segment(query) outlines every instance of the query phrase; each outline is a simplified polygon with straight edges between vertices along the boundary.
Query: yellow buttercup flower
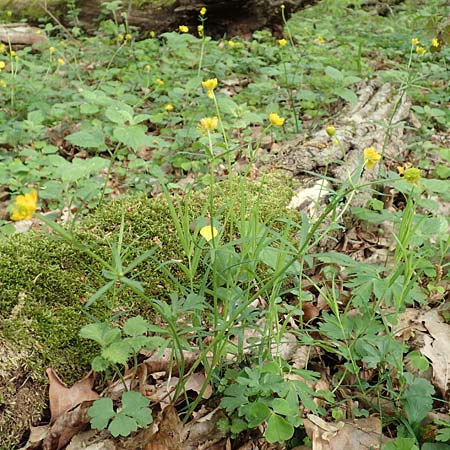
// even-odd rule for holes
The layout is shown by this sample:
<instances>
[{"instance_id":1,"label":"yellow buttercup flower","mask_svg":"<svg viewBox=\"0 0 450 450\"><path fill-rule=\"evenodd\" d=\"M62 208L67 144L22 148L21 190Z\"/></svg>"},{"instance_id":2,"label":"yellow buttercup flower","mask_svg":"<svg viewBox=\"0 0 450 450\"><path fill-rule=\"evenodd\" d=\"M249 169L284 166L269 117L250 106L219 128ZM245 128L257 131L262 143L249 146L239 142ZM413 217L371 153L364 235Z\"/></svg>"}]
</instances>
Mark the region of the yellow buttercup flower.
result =
<instances>
[{"instance_id":1,"label":"yellow buttercup flower","mask_svg":"<svg viewBox=\"0 0 450 450\"><path fill-rule=\"evenodd\" d=\"M58 57L57 62L59 65L64 65L66 64L64 60L65 59L59 58Z\"/></svg>"},{"instance_id":2,"label":"yellow buttercup flower","mask_svg":"<svg viewBox=\"0 0 450 450\"><path fill-rule=\"evenodd\" d=\"M228 46L230 47L234 47L236 45L234 41L230 40L228 42Z\"/></svg>"},{"instance_id":3,"label":"yellow buttercup flower","mask_svg":"<svg viewBox=\"0 0 450 450\"><path fill-rule=\"evenodd\" d=\"M124 35L120 33L119 35L118 33L117 40L120 42L124 40Z\"/></svg>"},{"instance_id":4,"label":"yellow buttercup flower","mask_svg":"<svg viewBox=\"0 0 450 450\"><path fill-rule=\"evenodd\" d=\"M432 41L432 47L436 47L436 48L440 46L439 40L437 38L433 38Z\"/></svg>"},{"instance_id":5,"label":"yellow buttercup flower","mask_svg":"<svg viewBox=\"0 0 450 450\"><path fill-rule=\"evenodd\" d=\"M0 80L0 87L5 88L6 88L7 85L5 81L4 80Z\"/></svg>"},{"instance_id":6,"label":"yellow buttercup flower","mask_svg":"<svg viewBox=\"0 0 450 450\"><path fill-rule=\"evenodd\" d=\"M200 11L200 15L203 16L205 15L207 11L206 7L202 7Z\"/></svg>"},{"instance_id":7,"label":"yellow buttercup flower","mask_svg":"<svg viewBox=\"0 0 450 450\"><path fill-rule=\"evenodd\" d=\"M365 167L369 170L372 170L376 163L380 161L381 159L381 154L380 154L376 151L374 147L368 147L364 149L364 163Z\"/></svg>"},{"instance_id":8,"label":"yellow buttercup flower","mask_svg":"<svg viewBox=\"0 0 450 450\"><path fill-rule=\"evenodd\" d=\"M50 48L49 46L49 51L50 53L54 53L56 49L54 48L56 47L51 46Z\"/></svg>"},{"instance_id":9,"label":"yellow buttercup flower","mask_svg":"<svg viewBox=\"0 0 450 450\"><path fill-rule=\"evenodd\" d=\"M415 46L419 45L420 42L418 38L413 38L411 39L411 43L414 47Z\"/></svg>"},{"instance_id":10,"label":"yellow buttercup flower","mask_svg":"<svg viewBox=\"0 0 450 450\"><path fill-rule=\"evenodd\" d=\"M218 124L218 117L205 117L200 120L199 128L203 130L208 132L212 131L217 128Z\"/></svg>"},{"instance_id":11,"label":"yellow buttercup flower","mask_svg":"<svg viewBox=\"0 0 450 450\"><path fill-rule=\"evenodd\" d=\"M326 42L324 38L320 36L315 39L316 43L321 44L325 43Z\"/></svg>"},{"instance_id":12,"label":"yellow buttercup flower","mask_svg":"<svg viewBox=\"0 0 450 450\"><path fill-rule=\"evenodd\" d=\"M124 38L126 39L124 40L130 41L132 39L132 35L130 33L126 33L128 34L125 34Z\"/></svg>"},{"instance_id":13,"label":"yellow buttercup flower","mask_svg":"<svg viewBox=\"0 0 450 450\"><path fill-rule=\"evenodd\" d=\"M325 128L326 132L328 135L328 136L332 137L336 135L336 130L334 126L330 125Z\"/></svg>"},{"instance_id":14,"label":"yellow buttercup flower","mask_svg":"<svg viewBox=\"0 0 450 450\"><path fill-rule=\"evenodd\" d=\"M144 70L147 72L150 72L151 68L152 67L148 64L144 66Z\"/></svg>"},{"instance_id":15,"label":"yellow buttercup flower","mask_svg":"<svg viewBox=\"0 0 450 450\"><path fill-rule=\"evenodd\" d=\"M217 77L212 79L209 79L205 81L202 81L202 85L207 91L208 96L211 98L215 97L214 96L213 90L217 87L218 83Z\"/></svg>"},{"instance_id":16,"label":"yellow buttercup flower","mask_svg":"<svg viewBox=\"0 0 450 450\"><path fill-rule=\"evenodd\" d=\"M419 186L421 177L421 170L417 168L411 166L411 164L407 163L406 163L404 167L397 167L398 172L404 177L407 182L414 185Z\"/></svg>"},{"instance_id":17,"label":"yellow buttercup flower","mask_svg":"<svg viewBox=\"0 0 450 450\"><path fill-rule=\"evenodd\" d=\"M175 107L171 104L166 104L164 108L167 111L172 111L174 108Z\"/></svg>"},{"instance_id":18,"label":"yellow buttercup flower","mask_svg":"<svg viewBox=\"0 0 450 450\"><path fill-rule=\"evenodd\" d=\"M12 50L10 52L11 57L12 56L16 56L16 51Z\"/></svg>"},{"instance_id":19,"label":"yellow buttercup flower","mask_svg":"<svg viewBox=\"0 0 450 450\"><path fill-rule=\"evenodd\" d=\"M5 62L4 61L0 61L0 70L4 69L6 66Z\"/></svg>"},{"instance_id":20,"label":"yellow buttercup flower","mask_svg":"<svg viewBox=\"0 0 450 450\"><path fill-rule=\"evenodd\" d=\"M189 28L188 27L184 25L180 25L179 27L179 31L182 33L187 33L189 32Z\"/></svg>"},{"instance_id":21,"label":"yellow buttercup flower","mask_svg":"<svg viewBox=\"0 0 450 450\"><path fill-rule=\"evenodd\" d=\"M275 126L280 127L284 124L285 120L285 119L281 117L276 113L273 112L269 114L269 119L272 125Z\"/></svg>"},{"instance_id":22,"label":"yellow buttercup flower","mask_svg":"<svg viewBox=\"0 0 450 450\"><path fill-rule=\"evenodd\" d=\"M417 46L416 49L416 53L420 55L424 55L427 52L426 49L420 46Z\"/></svg>"},{"instance_id":23,"label":"yellow buttercup flower","mask_svg":"<svg viewBox=\"0 0 450 450\"><path fill-rule=\"evenodd\" d=\"M159 86L164 86L165 83L162 79L158 78L157 77L156 82Z\"/></svg>"},{"instance_id":24,"label":"yellow buttercup flower","mask_svg":"<svg viewBox=\"0 0 450 450\"><path fill-rule=\"evenodd\" d=\"M199 37L202 37L204 32L204 26L202 25L198 25L197 28L198 33Z\"/></svg>"},{"instance_id":25,"label":"yellow buttercup flower","mask_svg":"<svg viewBox=\"0 0 450 450\"><path fill-rule=\"evenodd\" d=\"M219 231L214 226L210 225L206 225L200 229L200 235L207 241L209 241L214 238L219 234Z\"/></svg>"},{"instance_id":26,"label":"yellow buttercup flower","mask_svg":"<svg viewBox=\"0 0 450 450\"><path fill-rule=\"evenodd\" d=\"M155 38L156 37L156 33L154 31L150 31L149 35L151 38Z\"/></svg>"},{"instance_id":27,"label":"yellow buttercup flower","mask_svg":"<svg viewBox=\"0 0 450 450\"><path fill-rule=\"evenodd\" d=\"M283 38L283 39L278 40L279 45L282 47L284 47L287 43L286 39Z\"/></svg>"},{"instance_id":28,"label":"yellow buttercup flower","mask_svg":"<svg viewBox=\"0 0 450 450\"><path fill-rule=\"evenodd\" d=\"M36 210L37 200L37 191L34 189L28 193L24 195L20 195L16 198L11 210L11 220L15 221L26 220L30 220L33 216Z\"/></svg>"}]
</instances>

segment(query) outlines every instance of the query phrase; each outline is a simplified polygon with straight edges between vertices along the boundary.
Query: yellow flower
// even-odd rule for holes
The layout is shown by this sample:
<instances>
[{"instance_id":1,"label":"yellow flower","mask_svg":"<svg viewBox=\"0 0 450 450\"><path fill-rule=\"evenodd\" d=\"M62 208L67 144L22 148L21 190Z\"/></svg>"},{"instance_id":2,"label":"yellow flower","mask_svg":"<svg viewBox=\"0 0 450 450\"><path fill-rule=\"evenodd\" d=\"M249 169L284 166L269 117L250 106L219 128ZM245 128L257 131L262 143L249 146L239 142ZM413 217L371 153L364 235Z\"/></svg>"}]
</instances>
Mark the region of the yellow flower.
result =
<instances>
[{"instance_id":1,"label":"yellow flower","mask_svg":"<svg viewBox=\"0 0 450 450\"><path fill-rule=\"evenodd\" d=\"M283 3L281 6L282 11L283 10L285 9L285 5Z\"/></svg>"},{"instance_id":2,"label":"yellow flower","mask_svg":"<svg viewBox=\"0 0 450 450\"><path fill-rule=\"evenodd\" d=\"M218 83L217 77L212 79L209 79L205 81L202 81L202 85L207 91L208 96L211 98L215 97L214 96L213 90L217 87Z\"/></svg>"},{"instance_id":3,"label":"yellow flower","mask_svg":"<svg viewBox=\"0 0 450 450\"><path fill-rule=\"evenodd\" d=\"M28 193L24 195L20 195L16 198L11 211L11 220L15 221L26 220L30 220L36 210L37 200L37 191L34 189Z\"/></svg>"},{"instance_id":4,"label":"yellow flower","mask_svg":"<svg viewBox=\"0 0 450 450\"><path fill-rule=\"evenodd\" d=\"M279 45L282 47L284 47L287 43L286 39L283 38L283 39L278 40Z\"/></svg>"},{"instance_id":5,"label":"yellow flower","mask_svg":"<svg viewBox=\"0 0 450 450\"><path fill-rule=\"evenodd\" d=\"M420 46L417 46L416 49L416 53L420 55L424 55L427 52L426 49Z\"/></svg>"},{"instance_id":6,"label":"yellow flower","mask_svg":"<svg viewBox=\"0 0 450 450\"><path fill-rule=\"evenodd\" d=\"M124 35L120 33L119 35L118 33L117 40L120 42L124 40Z\"/></svg>"},{"instance_id":7,"label":"yellow flower","mask_svg":"<svg viewBox=\"0 0 450 450\"><path fill-rule=\"evenodd\" d=\"M339 140L337 139L333 139L332 142L333 145L335 146L339 145Z\"/></svg>"},{"instance_id":8,"label":"yellow flower","mask_svg":"<svg viewBox=\"0 0 450 450\"><path fill-rule=\"evenodd\" d=\"M439 47L440 44L438 39L437 38L433 38L432 41L432 47L437 47L435 48Z\"/></svg>"},{"instance_id":9,"label":"yellow flower","mask_svg":"<svg viewBox=\"0 0 450 450\"><path fill-rule=\"evenodd\" d=\"M157 77L156 82L159 86L164 86L165 83L162 79L158 78Z\"/></svg>"},{"instance_id":10,"label":"yellow flower","mask_svg":"<svg viewBox=\"0 0 450 450\"><path fill-rule=\"evenodd\" d=\"M315 40L318 44L322 44L326 42L324 38L320 36L315 39Z\"/></svg>"},{"instance_id":11,"label":"yellow flower","mask_svg":"<svg viewBox=\"0 0 450 450\"><path fill-rule=\"evenodd\" d=\"M0 61L0 70L4 69L6 66L5 62L4 61Z\"/></svg>"},{"instance_id":12,"label":"yellow flower","mask_svg":"<svg viewBox=\"0 0 450 450\"><path fill-rule=\"evenodd\" d=\"M124 40L130 41L132 39L132 35L130 33L126 33L128 34L125 34L124 38L126 39Z\"/></svg>"},{"instance_id":13,"label":"yellow flower","mask_svg":"<svg viewBox=\"0 0 450 450\"><path fill-rule=\"evenodd\" d=\"M35 33L36 35L40 35L42 32L42 30L40 29L36 30Z\"/></svg>"},{"instance_id":14,"label":"yellow flower","mask_svg":"<svg viewBox=\"0 0 450 450\"><path fill-rule=\"evenodd\" d=\"M147 73L148 72L151 70L151 67L148 63L147 65L145 65L144 69Z\"/></svg>"},{"instance_id":15,"label":"yellow flower","mask_svg":"<svg viewBox=\"0 0 450 450\"><path fill-rule=\"evenodd\" d=\"M415 46L419 45L419 41L420 42L418 38L413 38L411 39L411 43L414 47Z\"/></svg>"},{"instance_id":16,"label":"yellow flower","mask_svg":"<svg viewBox=\"0 0 450 450\"><path fill-rule=\"evenodd\" d=\"M202 7L200 11L200 15L203 16L205 15L207 11L206 7Z\"/></svg>"},{"instance_id":17,"label":"yellow flower","mask_svg":"<svg viewBox=\"0 0 450 450\"><path fill-rule=\"evenodd\" d=\"M64 60L65 59L59 58L58 57L57 62L59 65L64 65L66 64Z\"/></svg>"},{"instance_id":18,"label":"yellow flower","mask_svg":"<svg viewBox=\"0 0 450 450\"><path fill-rule=\"evenodd\" d=\"M7 85L5 81L4 80L0 80L0 87L5 88L6 88Z\"/></svg>"},{"instance_id":19,"label":"yellow flower","mask_svg":"<svg viewBox=\"0 0 450 450\"><path fill-rule=\"evenodd\" d=\"M7 46L3 43L0 43L0 53L3 53L5 51L6 47Z\"/></svg>"},{"instance_id":20,"label":"yellow flower","mask_svg":"<svg viewBox=\"0 0 450 450\"><path fill-rule=\"evenodd\" d=\"M328 136L332 137L336 135L336 130L334 126L330 125L325 128L326 132L328 135Z\"/></svg>"},{"instance_id":21,"label":"yellow flower","mask_svg":"<svg viewBox=\"0 0 450 450\"><path fill-rule=\"evenodd\" d=\"M149 34L151 38L155 38L156 34L154 31L150 31L150 32Z\"/></svg>"},{"instance_id":22,"label":"yellow flower","mask_svg":"<svg viewBox=\"0 0 450 450\"><path fill-rule=\"evenodd\" d=\"M281 117L276 113L273 112L269 114L269 119L272 125L279 127L283 125L285 121L285 119Z\"/></svg>"},{"instance_id":23,"label":"yellow flower","mask_svg":"<svg viewBox=\"0 0 450 450\"><path fill-rule=\"evenodd\" d=\"M202 25L198 25L197 28L198 33L199 37L202 37L204 32L204 26Z\"/></svg>"},{"instance_id":24,"label":"yellow flower","mask_svg":"<svg viewBox=\"0 0 450 450\"><path fill-rule=\"evenodd\" d=\"M209 241L214 238L219 234L219 231L213 226L209 224L201 228L200 231L201 236L207 241Z\"/></svg>"},{"instance_id":25,"label":"yellow flower","mask_svg":"<svg viewBox=\"0 0 450 450\"><path fill-rule=\"evenodd\" d=\"M50 53L54 53L56 49L54 48L56 47L51 46L50 48L49 46L49 51Z\"/></svg>"},{"instance_id":26,"label":"yellow flower","mask_svg":"<svg viewBox=\"0 0 450 450\"><path fill-rule=\"evenodd\" d=\"M199 128L206 131L213 131L218 125L218 117L205 117L200 120Z\"/></svg>"},{"instance_id":27,"label":"yellow flower","mask_svg":"<svg viewBox=\"0 0 450 450\"><path fill-rule=\"evenodd\" d=\"M182 33L187 33L189 32L189 28L188 27L184 25L180 25L179 27L179 31Z\"/></svg>"},{"instance_id":28,"label":"yellow flower","mask_svg":"<svg viewBox=\"0 0 450 450\"><path fill-rule=\"evenodd\" d=\"M172 111L174 108L175 107L171 104L166 104L164 108L167 111Z\"/></svg>"},{"instance_id":29,"label":"yellow flower","mask_svg":"<svg viewBox=\"0 0 450 450\"><path fill-rule=\"evenodd\" d=\"M11 57L12 56L16 56L16 51L12 50L10 52Z\"/></svg>"},{"instance_id":30,"label":"yellow flower","mask_svg":"<svg viewBox=\"0 0 450 450\"><path fill-rule=\"evenodd\" d=\"M228 46L230 47L234 47L236 45L234 41L230 40L228 42Z\"/></svg>"},{"instance_id":31,"label":"yellow flower","mask_svg":"<svg viewBox=\"0 0 450 450\"><path fill-rule=\"evenodd\" d=\"M368 170L372 170L376 163L380 161L381 159L381 154L380 154L376 151L374 147L368 147L364 149L364 164Z\"/></svg>"},{"instance_id":32,"label":"yellow flower","mask_svg":"<svg viewBox=\"0 0 450 450\"><path fill-rule=\"evenodd\" d=\"M406 163L404 167L397 167L397 169L400 175L403 176L408 183L413 184L417 186L419 185L421 177L421 170L417 168L412 167L410 163Z\"/></svg>"}]
</instances>

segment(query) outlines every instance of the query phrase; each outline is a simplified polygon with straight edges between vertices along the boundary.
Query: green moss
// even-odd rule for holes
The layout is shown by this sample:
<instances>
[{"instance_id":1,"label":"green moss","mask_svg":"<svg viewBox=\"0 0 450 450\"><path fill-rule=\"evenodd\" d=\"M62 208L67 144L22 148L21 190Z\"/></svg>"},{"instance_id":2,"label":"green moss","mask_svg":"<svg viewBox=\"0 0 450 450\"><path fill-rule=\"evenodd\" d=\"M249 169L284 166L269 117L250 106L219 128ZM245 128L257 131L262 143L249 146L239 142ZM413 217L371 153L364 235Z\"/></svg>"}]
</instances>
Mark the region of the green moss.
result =
<instances>
[{"instance_id":1,"label":"green moss","mask_svg":"<svg viewBox=\"0 0 450 450\"><path fill-rule=\"evenodd\" d=\"M7 374L0 374L0 390L20 366L21 374L41 386L45 385L45 368L52 366L68 384L81 377L89 368L89 363L96 350L91 344L79 338L78 333L81 326L89 321L84 304L89 297L104 284L100 264L55 236L44 232L29 232L2 239L0 243L0 315L0 341L6 342L9 347L18 349L24 355L19 364L9 369ZM141 194L114 200L90 216L74 229L77 239L86 244L107 261L111 261L111 249L117 241L123 213L125 219L123 240L127 255L124 259L125 265L143 252L155 246L155 239L160 240L155 260L148 260L140 266L140 278L149 297L166 298L175 289L169 278L157 269L159 263L175 258L182 259L183 255L165 199L161 196L150 200ZM237 217L243 208L248 212L257 206L266 223L287 213L284 207L292 196L292 192L285 180L272 177L261 183L249 182L244 185L234 182L226 182L215 185L214 210L223 213L226 205L231 206ZM119 311L134 314L140 313L149 317L152 313L147 305L126 289L117 298L110 295L91 306L88 312L102 321ZM188 200L190 221L206 213L205 207L208 203L208 192L200 191L190 195ZM36 401L36 409L28 412L35 414L40 411L43 401ZM8 418L0 411L0 428ZM183 283L183 274L173 269L176 277ZM22 423L29 424L29 418Z\"/></svg>"}]
</instances>

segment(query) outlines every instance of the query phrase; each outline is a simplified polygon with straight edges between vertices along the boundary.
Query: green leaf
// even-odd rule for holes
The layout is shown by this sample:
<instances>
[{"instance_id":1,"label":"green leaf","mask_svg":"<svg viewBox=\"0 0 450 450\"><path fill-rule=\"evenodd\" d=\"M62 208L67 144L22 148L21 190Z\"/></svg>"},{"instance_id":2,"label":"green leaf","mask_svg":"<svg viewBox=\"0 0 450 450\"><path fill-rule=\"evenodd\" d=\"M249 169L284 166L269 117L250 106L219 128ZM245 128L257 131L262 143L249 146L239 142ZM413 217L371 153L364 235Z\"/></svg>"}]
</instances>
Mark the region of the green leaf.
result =
<instances>
[{"instance_id":1,"label":"green leaf","mask_svg":"<svg viewBox=\"0 0 450 450\"><path fill-rule=\"evenodd\" d=\"M126 411L127 415L133 416L132 411L135 409L146 407L149 405L150 401L140 393L136 391L126 391L122 396L122 411Z\"/></svg>"},{"instance_id":2,"label":"green leaf","mask_svg":"<svg viewBox=\"0 0 450 450\"><path fill-rule=\"evenodd\" d=\"M439 429L437 434L436 436L436 440L440 442L445 442L450 441L450 422L445 428Z\"/></svg>"},{"instance_id":3,"label":"green leaf","mask_svg":"<svg viewBox=\"0 0 450 450\"><path fill-rule=\"evenodd\" d=\"M104 132L96 128L89 128L84 130L70 134L65 139L72 144L84 148L90 148L105 149L105 137Z\"/></svg>"},{"instance_id":4,"label":"green leaf","mask_svg":"<svg viewBox=\"0 0 450 450\"><path fill-rule=\"evenodd\" d=\"M119 342L114 342L107 347L102 350L101 355L104 358L113 363L126 364L131 355L132 349L126 342L122 341L117 341Z\"/></svg>"},{"instance_id":5,"label":"green leaf","mask_svg":"<svg viewBox=\"0 0 450 450\"><path fill-rule=\"evenodd\" d=\"M417 446L415 444L415 439L411 438L405 438L397 437L394 441L390 442L382 448L384 449L382 450L419 450Z\"/></svg>"},{"instance_id":6,"label":"green leaf","mask_svg":"<svg viewBox=\"0 0 450 450\"><path fill-rule=\"evenodd\" d=\"M267 441L270 443L284 442L292 437L294 433L294 427L284 418L274 413L269 419L267 423L267 427L264 435Z\"/></svg>"},{"instance_id":7,"label":"green leaf","mask_svg":"<svg viewBox=\"0 0 450 450\"><path fill-rule=\"evenodd\" d=\"M91 427L100 430L105 429L110 419L114 417L115 413L113 407L113 401L109 398L102 398L95 401L92 406L88 410L88 414L91 419Z\"/></svg>"},{"instance_id":8,"label":"green leaf","mask_svg":"<svg viewBox=\"0 0 450 450\"><path fill-rule=\"evenodd\" d=\"M450 450L450 446L449 444L441 443L426 443L422 445L421 450ZM439 435L435 437L438 440Z\"/></svg>"},{"instance_id":9,"label":"green leaf","mask_svg":"<svg viewBox=\"0 0 450 450\"><path fill-rule=\"evenodd\" d=\"M107 360L100 356L95 356L97 357L94 357L91 363L92 370L96 372L101 372L107 370L110 364Z\"/></svg>"},{"instance_id":10,"label":"green leaf","mask_svg":"<svg viewBox=\"0 0 450 450\"><path fill-rule=\"evenodd\" d=\"M128 436L133 432L137 430L138 426L136 420L130 417L122 412L119 412L116 416L111 422L108 429L114 437L121 436Z\"/></svg>"},{"instance_id":11,"label":"green leaf","mask_svg":"<svg viewBox=\"0 0 450 450\"><path fill-rule=\"evenodd\" d=\"M334 93L340 97L348 102L353 104L357 102L358 98L356 94L350 89L342 87L339 87L334 89Z\"/></svg>"},{"instance_id":12,"label":"green leaf","mask_svg":"<svg viewBox=\"0 0 450 450\"><path fill-rule=\"evenodd\" d=\"M401 399L405 413L409 423L414 424L420 423L432 409L433 401L432 396L435 391L434 387L428 380L421 378L416 378L404 392Z\"/></svg>"},{"instance_id":13,"label":"green leaf","mask_svg":"<svg viewBox=\"0 0 450 450\"><path fill-rule=\"evenodd\" d=\"M93 340L98 343L102 346L105 346L111 343L120 337L121 334L119 329L112 328L107 324L103 322L98 323L92 323L85 326L80 329L79 335L84 338Z\"/></svg>"},{"instance_id":14,"label":"green leaf","mask_svg":"<svg viewBox=\"0 0 450 450\"><path fill-rule=\"evenodd\" d=\"M299 414L299 411L291 406L287 400L283 398L275 398L273 401L271 406L276 413L286 416L289 416Z\"/></svg>"},{"instance_id":15,"label":"green leaf","mask_svg":"<svg viewBox=\"0 0 450 450\"><path fill-rule=\"evenodd\" d=\"M133 120L133 109L129 105L123 104L117 104L109 107L105 112L105 116L111 121L117 124L122 125Z\"/></svg>"},{"instance_id":16,"label":"green leaf","mask_svg":"<svg viewBox=\"0 0 450 450\"><path fill-rule=\"evenodd\" d=\"M140 149L145 146L150 145L151 141L151 137L146 135L147 128L142 125L127 126L129 127L121 126L115 127L113 133L114 138L119 142L131 148L136 151Z\"/></svg>"},{"instance_id":17,"label":"green leaf","mask_svg":"<svg viewBox=\"0 0 450 450\"><path fill-rule=\"evenodd\" d=\"M336 81L342 82L344 80L344 76L342 72L335 68L330 66L327 66L325 69L325 73L329 76Z\"/></svg>"},{"instance_id":18,"label":"green leaf","mask_svg":"<svg viewBox=\"0 0 450 450\"><path fill-rule=\"evenodd\" d=\"M252 403L246 410L245 415L248 422L248 428L254 428L261 424L261 423L265 421L270 414L270 410L267 405L261 402Z\"/></svg>"},{"instance_id":19,"label":"green leaf","mask_svg":"<svg viewBox=\"0 0 450 450\"><path fill-rule=\"evenodd\" d=\"M424 371L428 369L429 367L429 363L427 358L423 356L420 352L416 351L412 351L414 352L410 352L407 356L408 358L411 362L414 368L418 369L420 371Z\"/></svg>"},{"instance_id":20,"label":"green leaf","mask_svg":"<svg viewBox=\"0 0 450 450\"><path fill-rule=\"evenodd\" d=\"M129 319L125 322L123 326L123 330L127 335L131 336L135 336L144 334L148 331L149 323L141 316L136 316Z\"/></svg>"}]
</instances>

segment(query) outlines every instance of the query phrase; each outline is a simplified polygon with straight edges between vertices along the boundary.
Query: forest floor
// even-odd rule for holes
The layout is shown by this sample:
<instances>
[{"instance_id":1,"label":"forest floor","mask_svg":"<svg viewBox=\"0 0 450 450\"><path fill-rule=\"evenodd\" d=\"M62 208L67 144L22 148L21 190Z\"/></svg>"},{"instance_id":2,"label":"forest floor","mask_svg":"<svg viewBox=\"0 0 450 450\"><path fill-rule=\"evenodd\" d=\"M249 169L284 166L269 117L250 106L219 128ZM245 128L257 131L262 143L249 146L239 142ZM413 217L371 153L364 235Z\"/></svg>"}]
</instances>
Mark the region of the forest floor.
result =
<instances>
[{"instance_id":1,"label":"forest floor","mask_svg":"<svg viewBox=\"0 0 450 450\"><path fill-rule=\"evenodd\" d=\"M96 36L85 35L75 24L71 30L50 22L28 30L40 40L29 47L0 44L0 443L0 449L90 450L247 449L323 449L450 450L449 382L450 378L449 228L450 182L450 8L445 0L404 1L385 17L345 0L324 0L285 21L283 39L264 29L245 39L237 36L215 40L208 37L208 11L199 11L199 27L138 39L138 31L114 20L121 14L119 2L107 2L111 18L101 21ZM14 20L4 10L3 21Z\"/></svg>"}]
</instances>

